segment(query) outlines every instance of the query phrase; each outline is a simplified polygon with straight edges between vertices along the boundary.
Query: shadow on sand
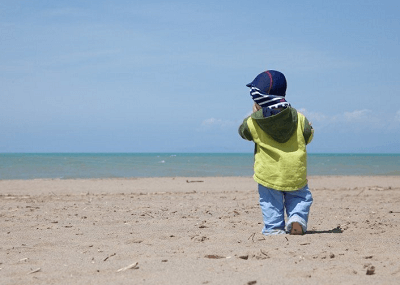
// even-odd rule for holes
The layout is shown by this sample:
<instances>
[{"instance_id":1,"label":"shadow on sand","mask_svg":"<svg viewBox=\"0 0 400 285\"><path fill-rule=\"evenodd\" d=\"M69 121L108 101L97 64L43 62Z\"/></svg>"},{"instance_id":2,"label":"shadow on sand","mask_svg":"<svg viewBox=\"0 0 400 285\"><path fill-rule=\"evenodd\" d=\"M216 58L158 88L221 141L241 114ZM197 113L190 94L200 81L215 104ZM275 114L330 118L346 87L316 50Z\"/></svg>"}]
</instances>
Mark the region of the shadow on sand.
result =
<instances>
[{"instance_id":1,"label":"shadow on sand","mask_svg":"<svg viewBox=\"0 0 400 285\"><path fill-rule=\"evenodd\" d=\"M342 233L343 231L340 227L340 226L337 227L331 230L315 230L307 231L306 234L317 234L334 233Z\"/></svg>"}]
</instances>

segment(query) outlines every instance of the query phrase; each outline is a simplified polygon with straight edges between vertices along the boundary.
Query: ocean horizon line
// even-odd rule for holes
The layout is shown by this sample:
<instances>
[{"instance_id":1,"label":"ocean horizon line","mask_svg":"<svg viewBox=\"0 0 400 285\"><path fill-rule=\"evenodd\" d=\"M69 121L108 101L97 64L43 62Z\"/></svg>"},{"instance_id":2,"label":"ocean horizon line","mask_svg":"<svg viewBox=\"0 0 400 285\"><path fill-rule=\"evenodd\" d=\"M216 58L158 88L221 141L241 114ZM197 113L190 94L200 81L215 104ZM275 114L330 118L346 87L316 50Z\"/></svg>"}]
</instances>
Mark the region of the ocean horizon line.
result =
<instances>
[{"instance_id":1,"label":"ocean horizon line","mask_svg":"<svg viewBox=\"0 0 400 285\"><path fill-rule=\"evenodd\" d=\"M199 154L225 154L229 155L238 154L244 154L248 155L249 154L253 155L253 152L0 152L0 155L4 155L19 154L23 155L38 154L49 154L53 155L60 154L125 154L123 155L130 154L194 154L192 155ZM309 155L400 155L400 152L396 153L388 152L308 152Z\"/></svg>"},{"instance_id":2,"label":"ocean horizon line","mask_svg":"<svg viewBox=\"0 0 400 285\"><path fill-rule=\"evenodd\" d=\"M96 153L66 153L0 153L0 180L12 179L59 178L65 179L76 178L115 178L144 177L191 177L222 176L249 176L253 174L254 156L253 152L237 152L233 153L209 152L188 153L180 152L154 152L120 153L116 152ZM308 175L400 175L400 153L308 153Z\"/></svg>"}]
</instances>

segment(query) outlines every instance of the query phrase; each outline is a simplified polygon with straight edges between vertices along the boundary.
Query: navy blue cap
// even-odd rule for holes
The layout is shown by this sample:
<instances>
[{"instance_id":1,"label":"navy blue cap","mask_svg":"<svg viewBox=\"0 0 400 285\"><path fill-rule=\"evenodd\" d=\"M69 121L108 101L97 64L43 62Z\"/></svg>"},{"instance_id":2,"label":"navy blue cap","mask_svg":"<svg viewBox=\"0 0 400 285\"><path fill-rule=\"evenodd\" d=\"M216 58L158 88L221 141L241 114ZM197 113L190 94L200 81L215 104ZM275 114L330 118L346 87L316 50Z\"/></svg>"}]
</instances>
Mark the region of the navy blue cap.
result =
<instances>
[{"instance_id":1,"label":"navy blue cap","mask_svg":"<svg viewBox=\"0 0 400 285\"><path fill-rule=\"evenodd\" d=\"M281 72L273 70L268 70L261 73L250 83L245 86L250 87L255 87L259 89L263 93L269 95L286 96L286 93L287 84L285 76Z\"/></svg>"}]
</instances>

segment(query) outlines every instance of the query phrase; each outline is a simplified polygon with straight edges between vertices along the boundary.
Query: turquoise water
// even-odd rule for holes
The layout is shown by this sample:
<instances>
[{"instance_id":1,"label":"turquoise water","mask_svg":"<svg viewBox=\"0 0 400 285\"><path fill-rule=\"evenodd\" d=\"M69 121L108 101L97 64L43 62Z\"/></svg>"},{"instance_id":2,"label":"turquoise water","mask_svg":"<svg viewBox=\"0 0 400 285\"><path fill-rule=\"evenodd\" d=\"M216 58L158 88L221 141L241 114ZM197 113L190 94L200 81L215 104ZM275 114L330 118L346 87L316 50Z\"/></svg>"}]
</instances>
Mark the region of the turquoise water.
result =
<instances>
[{"instance_id":1,"label":"turquoise water","mask_svg":"<svg viewBox=\"0 0 400 285\"><path fill-rule=\"evenodd\" d=\"M194 154L171 153L117 154L112 153L104 154L91 154L62 153L58 154L0 154L0 179L22 179L55 178L67 179L82 178L118 178L145 177L170 177L179 176L186 177L223 176L251 176L253 172L253 157L251 153L246 154L230 153L208 153ZM308 154L308 175L400 175L400 154Z\"/></svg>"}]
</instances>

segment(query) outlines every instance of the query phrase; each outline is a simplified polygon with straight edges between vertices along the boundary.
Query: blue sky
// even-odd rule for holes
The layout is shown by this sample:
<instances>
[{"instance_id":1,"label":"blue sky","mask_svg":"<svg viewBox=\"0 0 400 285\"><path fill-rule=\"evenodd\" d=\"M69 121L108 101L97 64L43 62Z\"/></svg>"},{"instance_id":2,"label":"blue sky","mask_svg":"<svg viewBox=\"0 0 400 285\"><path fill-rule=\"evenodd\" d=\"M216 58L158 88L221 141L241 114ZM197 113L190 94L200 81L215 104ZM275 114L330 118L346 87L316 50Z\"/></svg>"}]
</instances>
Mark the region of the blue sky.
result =
<instances>
[{"instance_id":1,"label":"blue sky","mask_svg":"<svg viewBox=\"0 0 400 285\"><path fill-rule=\"evenodd\" d=\"M254 146L238 137L237 129L243 118L251 112L252 101L246 84L262 71L272 69L282 71L288 80L287 100L310 119L315 129L315 137L308 152L400 152L400 56L400 38L400 1L208 1L119 1L43 1L0 1L0 152L252 152Z\"/></svg>"}]
</instances>

